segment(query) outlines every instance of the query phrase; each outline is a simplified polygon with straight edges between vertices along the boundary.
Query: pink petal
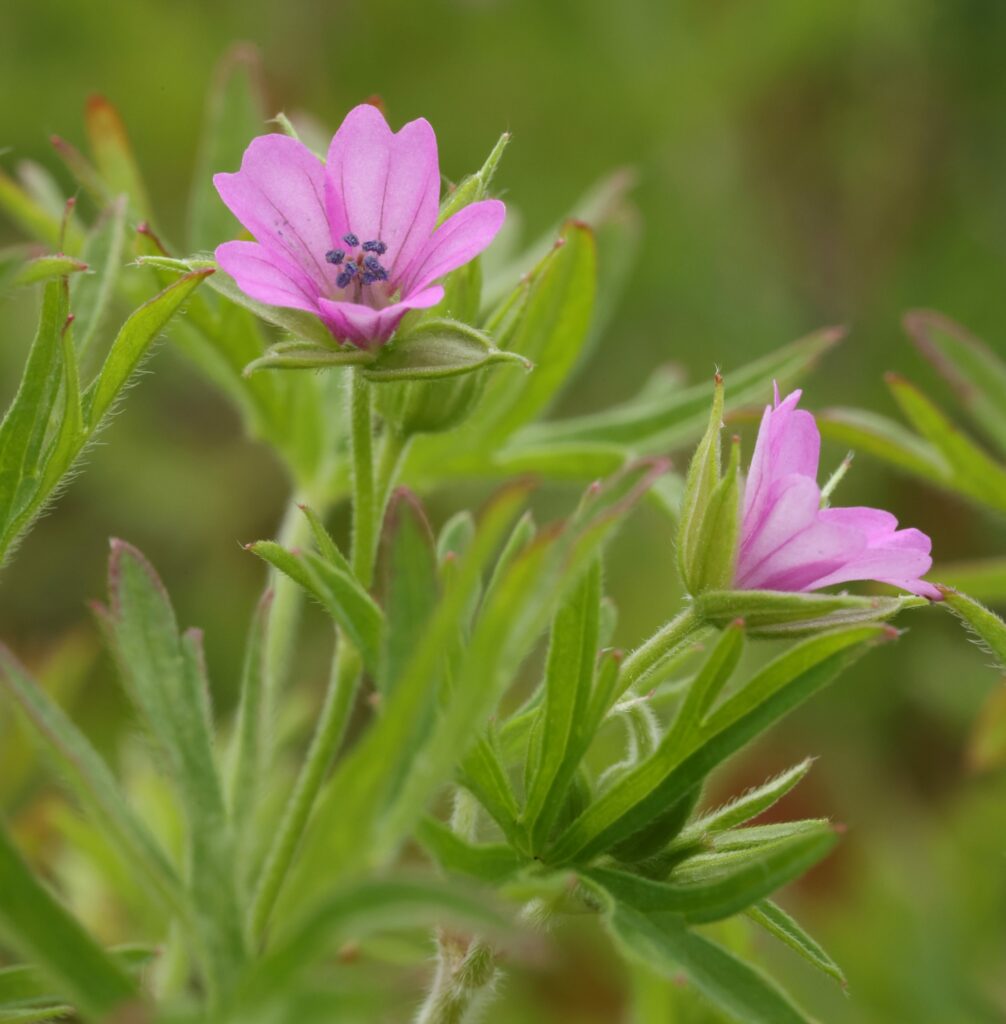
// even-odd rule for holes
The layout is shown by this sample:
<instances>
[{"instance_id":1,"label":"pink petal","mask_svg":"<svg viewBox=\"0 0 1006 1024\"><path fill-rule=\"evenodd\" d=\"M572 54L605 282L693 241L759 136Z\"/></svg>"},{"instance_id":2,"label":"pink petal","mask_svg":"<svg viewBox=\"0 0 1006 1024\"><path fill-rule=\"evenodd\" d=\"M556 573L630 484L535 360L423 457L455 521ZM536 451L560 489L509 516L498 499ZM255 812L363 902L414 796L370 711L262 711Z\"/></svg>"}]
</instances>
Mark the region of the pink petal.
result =
<instances>
[{"instance_id":1,"label":"pink petal","mask_svg":"<svg viewBox=\"0 0 1006 1024\"><path fill-rule=\"evenodd\" d=\"M283 135L273 134L256 138L247 146L239 172L215 174L214 183L222 199L241 222L255 237L276 264L290 277L301 276L302 286L318 294L326 291L336 275L324 258L331 245L331 237L324 202L324 168L320 161L299 141Z\"/></svg>"},{"instance_id":2,"label":"pink petal","mask_svg":"<svg viewBox=\"0 0 1006 1024\"><path fill-rule=\"evenodd\" d=\"M763 565L777 551L800 533L815 523L819 509L820 491L814 479L800 474L792 474L772 483L763 501L764 509L760 522L752 530L746 516L743 524L736 576L738 586L748 589L760 586L751 579L764 577Z\"/></svg>"},{"instance_id":3,"label":"pink petal","mask_svg":"<svg viewBox=\"0 0 1006 1024\"><path fill-rule=\"evenodd\" d=\"M479 255L492 241L502 226L505 216L505 205L499 200L490 199L470 204L446 220L433 234L413 265L405 273L404 293L420 289Z\"/></svg>"},{"instance_id":4,"label":"pink petal","mask_svg":"<svg viewBox=\"0 0 1006 1024\"><path fill-rule=\"evenodd\" d=\"M751 573L747 586L752 589L765 589L796 591L815 588L814 582L825 574L840 569L852 553L865 546L863 536L859 531L837 524L824 522L819 519L784 544Z\"/></svg>"},{"instance_id":5,"label":"pink petal","mask_svg":"<svg viewBox=\"0 0 1006 1024\"><path fill-rule=\"evenodd\" d=\"M389 338L406 312L411 309L433 307L443 299L444 291L442 287L436 286L416 293L399 302L382 309L377 309L361 304L343 301L334 301L322 298L318 301L322 318L336 337L362 348L368 348Z\"/></svg>"},{"instance_id":6,"label":"pink petal","mask_svg":"<svg viewBox=\"0 0 1006 1024\"><path fill-rule=\"evenodd\" d=\"M433 230L437 218L440 184L436 136L425 118L409 122L397 134L392 133L380 111L372 105L363 104L350 111L331 142L328 154L325 194L328 214L336 241L347 232L355 234L361 241L382 240L389 249L381 261L393 280L417 255Z\"/></svg>"},{"instance_id":7,"label":"pink petal","mask_svg":"<svg viewBox=\"0 0 1006 1024\"><path fill-rule=\"evenodd\" d=\"M745 488L744 507L745 534L754 534L768 510L766 500L774 481L792 474L800 474L816 480L820 451L820 435L812 414L795 408L802 393L797 389L774 408L768 406L764 412Z\"/></svg>"},{"instance_id":8,"label":"pink petal","mask_svg":"<svg viewBox=\"0 0 1006 1024\"><path fill-rule=\"evenodd\" d=\"M889 533L885 536L874 536L868 547L846 560L845 564L809 583L804 589L818 589L840 583L862 580L874 580L882 582L901 581L893 584L917 592L923 592L917 588L929 589L929 585L917 579L930 570L932 564L930 537L915 529L907 529ZM912 581L914 586L906 586L904 581Z\"/></svg>"},{"instance_id":9,"label":"pink petal","mask_svg":"<svg viewBox=\"0 0 1006 1024\"><path fill-rule=\"evenodd\" d=\"M839 507L822 509L819 517L826 521L837 522L859 529L865 534L868 544L873 544L893 534L897 528L897 519L889 512L868 507Z\"/></svg>"},{"instance_id":10,"label":"pink petal","mask_svg":"<svg viewBox=\"0 0 1006 1024\"><path fill-rule=\"evenodd\" d=\"M270 305L295 308L317 313L318 309L314 294L306 291L301 282L288 275L270 256L267 250L256 242L232 241L218 247L215 254L218 263L223 270L232 277L243 292L252 298Z\"/></svg>"}]
</instances>

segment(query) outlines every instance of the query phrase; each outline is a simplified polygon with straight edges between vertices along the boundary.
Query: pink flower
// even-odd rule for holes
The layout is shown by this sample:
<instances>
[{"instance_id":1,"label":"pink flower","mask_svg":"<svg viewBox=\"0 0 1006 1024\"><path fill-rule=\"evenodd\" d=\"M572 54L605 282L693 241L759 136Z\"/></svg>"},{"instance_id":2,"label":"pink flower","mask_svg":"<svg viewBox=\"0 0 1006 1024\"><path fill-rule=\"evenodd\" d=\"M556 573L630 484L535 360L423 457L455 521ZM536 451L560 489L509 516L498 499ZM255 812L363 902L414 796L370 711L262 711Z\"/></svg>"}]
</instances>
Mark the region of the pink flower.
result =
<instances>
[{"instance_id":1,"label":"pink flower","mask_svg":"<svg viewBox=\"0 0 1006 1024\"><path fill-rule=\"evenodd\" d=\"M224 202L258 241L230 241L216 248L217 262L249 297L271 305L296 308L318 315L336 338L364 348L385 343L409 309L433 307L444 297L444 289L433 282L479 255L490 243L502 225L506 208L498 199L470 203L437 227L440 181L436 136L427 120L417 119L393 134L381 113L371 105L360 105L349 113L331 142L325 164L294 138L276 134L258 137L246 149L239 172L215 174L214 183Z\"/></svg>"},{"instance_id":2,"label":"pink flower","mask_svg":"<svg viewBox=\"0 0 1006 1024\"><path fill-rule=\"evenodd\" d=\"M931 538L916 529L897 530L897 518L885 511L866 507L821 508L821 492L816 481L820 450L820 436L813 414L796 408L802 393L797 389L780 402L776 387L774 407L765 408L745 488L735 584L740 589L809 591L854 580L876 580L937 601L941 596L937 588L919 578L931 568Z\"/></svg>"}]
</instances>

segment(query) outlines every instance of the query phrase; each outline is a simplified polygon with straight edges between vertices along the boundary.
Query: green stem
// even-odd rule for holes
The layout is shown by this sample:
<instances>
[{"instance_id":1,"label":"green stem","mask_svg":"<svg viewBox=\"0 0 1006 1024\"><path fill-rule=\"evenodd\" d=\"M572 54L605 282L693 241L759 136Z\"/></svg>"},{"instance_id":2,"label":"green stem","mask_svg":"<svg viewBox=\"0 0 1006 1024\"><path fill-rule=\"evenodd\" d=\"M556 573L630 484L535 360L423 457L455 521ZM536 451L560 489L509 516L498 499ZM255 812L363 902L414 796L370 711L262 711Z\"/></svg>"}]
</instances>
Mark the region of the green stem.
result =
<instances>
[{"instance_id":1,"label":"green stem","mask_svg":"<svg viewBox=\"0 0 1006 1024\"><path fill-rule=\"evenodd\" d=\"M295 855L321 787L341 744L355 698L361 667L359 655L345 636L337 636L335 656L325 701L312 742L278 832L267 857L253 903L250 921L251 935L256 942L262 941L269 919ZM385 503L405 447L395 434L388 432L376 478L372 437L373 428L370 386L359 372L353 371L350 386L350 417L353 506L351 565L359 581L368 588L372 583L378 536ZM297 522L306 520L298 511Z\"/></svg>"},{"instance_id":2,"label":"green stem","mask_svg":"<svg viewBox=\"0 0 1006 1024\"><path fill-rule=\"evenodd\" d=\"M647 678L686 643L695 639L696 635L708 628L694 613L691 607L687 607L627 657L621 668L617 697L645 682Z\"/></svg>"},{"instance_id":3,"label":"green stem","mask_svg":"<svg viewBox=\"0 0 1006 1024\"><path fill-rule=\"evenodd\" d=\"M337 641L328 691L311 745L275 840L269 852L253 902L250 924L253 941L260 943L324 779L342 741L354 702L360 669L360 659L355 650L343 637Z\"/></svg>"},{"instance_id":4,"label":"green stem","mask_svg":"<svg viewBox=\"0 0 1006 1024\"><path fill-rule=\"evenodd\" d=\"M369 588L372 581L379 524L378 496L375 489L370 385L358 371L353 369L350 387L350 414L353 503L353 523L351 563L355 575L362 585Z\"/></svg>"},{"instance_id":5,"label":"green stem","mask_svg":"<svg viewBox=\"0 0 1006 1024\"><path fill-rule=\"evenodd\" d=\"M478 938L465 945L458 945L456 940L442 934L438 937L438 964L433 986L416 1019L416 1024L463 1024L481 1001L496 974L495 956L490 946Z\"/></svg>"}]
</instances>

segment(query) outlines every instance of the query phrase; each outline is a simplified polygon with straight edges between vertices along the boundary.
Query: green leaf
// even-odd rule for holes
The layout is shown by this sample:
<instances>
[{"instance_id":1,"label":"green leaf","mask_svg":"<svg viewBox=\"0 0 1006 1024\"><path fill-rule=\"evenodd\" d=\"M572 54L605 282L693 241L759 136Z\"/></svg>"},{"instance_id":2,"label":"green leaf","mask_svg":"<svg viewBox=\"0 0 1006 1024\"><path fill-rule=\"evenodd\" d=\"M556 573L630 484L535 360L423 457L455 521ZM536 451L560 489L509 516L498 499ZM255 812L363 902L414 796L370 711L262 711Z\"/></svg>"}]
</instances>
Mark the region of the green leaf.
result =
<instances>
[{"instance_id":1,"label":"green leaf","mask_svg":"<svg viewBox=\"0 0 1006 1024\"><path fill-rule=\"evenodd\" d=\"M817 421L823 437L856 451L872 455L885 461L897 468L944 487L951 485L952 474L950 466L937 449L895 420L869 411L840 407L828 409L818 415Z\"/></svg>"},{"instance_id":2,"label":"green leaf","mask_svg":"<svg viewBox=\"0 0 1006 1024\"><path fill-rule=\"evenodd\" d=\"M527 284L519 285L520 309L513 326L496 336L501 347L535 364L535 372L530 378L498 377L489 384L482 406L478 429L481 434L497 443L540 414L572 376L589 329L596 288L596 247L592 232L583 224L571 222L564 227L557 246L544 259Z\"/></svg>"},{"instance_id":3,"label":"green leaf","mask_svg":"<svg viewBox=\"0 0 1006 1024\"><path fill-rule=\"evenodd\" d=\"M23 159L18 162L17 169L18 178L30 196L53 216L62 219L67 211L67 199L61 186L52 173L44 166L32 160Z\"/></svg>"},{"instance_id":4,"label":"green leaf","mask_svg":"<svg viewBox=\"0 0 1006 1024\"><path fill-rule=\"evenodd\" d=\"M645 914L609 899L605 922L617 945L625 956L646 964L671 979L677 979L682 972L711 1002L739 1024L813 1024L779 988L757 969L741 960L718 944L687 929L678 916L667 913Z\"/></svg>"},{"instance_id":5,"label":"green leaf","mask_svg":"<svg viewBox=\"0 0 1006 1024\"><path fill-rule=\"evenodd\" d=\"M495 363L514 363L528 370L532 368L532 362L516 353L497 349L488 335L474 328L456 321L439 319L425 322L405 336L395 338L380 350L375 360L365 365L362 371L364 378L375 383L439 379L470 373Z\"/></svg>"},{"instance_id":6,"label":"green leaf","mask_svg":"<svg viewBox=\"0 0 1006 1024\"><path fill-rule=\"evenodd\" d=\"M384 614L360 583L351 575L311 552L291 553L273 541L260 541L248 545L248 549L296 582L316 599L346 634L360 653L369 671L378 672L385 628Z\"/></svg>"},{"instance_id":7,"label":"green leaf","mask_svg":"<svg viewBox=\"0 0 1006 1024\"><path fill-rule=\"evenodd\" d=\"M437 719L434 728L408 771L378 839L378 848L393 849L408 832L421 809L451 773L460 753L477 737L513 679L521 663L542 632L564 594L583 577L605 543L645 493L652 479L663 469L659 462L643 462L601 485L589 489L578 510L564 528L542 533L518 554L488 592L457 671L449 702Z\"/></svg>"},{"instance_id":8,"label":"green leaf","mask_svg":"<svg viewBox=\"0 0 1006 1024\"><path fill-rule=\"evenodd\" d=\"M660 395L643 400L635 399L601 412L565 420L536 424L521 432L517 439L522 442L548 444L575 442L620 444L640 453L664 452L699 436L708 419L709 397L707 383L701 383L686 389L667 389ZM844 335L842 329L828 328L812 334L736 371L724 375L729 387L729 397L725 407L727 412L755 403L763 403L771 393L773 380L783 387L805 374Z\"/></svg>"},{"instance_id":9,"label":"green leaf","mask_svg":"<svg viewBox=\"0 0 1006 1024\"><path fill-rule=\"evenodd\" d=\"M486 904L484 894L471 894L456 884L398 878L393 880L364 881L313 901L310 914L280 937L271 950L248 971L237 997L232 1021L248 1020L248 1007L258 1008L274 1000L286 1001L297 976L315 963L320 951L328 950L349 939L360 940L378 931L425 928L452 925L461 929L497 932L504 926L501 917Z\"/></svg>"},{"instance_id":10,"label":"green leaf","mask_svg":"<svg viewBox=\"0 0 1006 1024\"><path fill-rule=\"evenodd\" d=\"M72 1016L75 1008L64 1004L51 1004L33 1007L5 1009L0 1005L0 1024L41 1024L45 1022L59 1020Z\"/></svg>"},{"instance_id":11,"label":"green leaf","mask_svg":"<svg viewBox=\"0 0 1006 1024\"><path fill-rule=\"evenodd\" d=\"M899 375L889 374L885 379L902 412L920 434L938 450L951 467L953 487L1001 511L1006 511L1006 469L989 456L953 425L941 410L913 385Z\"/></svg>"},{"instance_id":12,"label":"green leaf","mask_svg":"<svg viewBox=\"0 0 1006 1024\"><path fill-rule=\"evenodd\" d=\"M542 726L539 760L532 770L523 815L523 822L529 833L533 852L543 847L562 804L562 800L591 738L577 735L584 722L591 694L597 656L601 586L601 566L595 563L559 610L552 627L544 684L545 696L541 712Z\"/></svg>"},{"instance_id":13,"label":"green leaf","mask_svg":"<svg viewBox=\"0 0 1006 1024\"><path fill-rule=\"evenodd\" d=\"M744 649L745 627L743 620L735 620L724 628L712 651L699 672L690 682L676 714L666 734L664 744L669 752L677 746L683 748L688 746L737 666Z\"/></svg>"},{"instance_id":14,"label":"green leaf","mask_svg":"<svg viewBox=\"0 0 1006 1024\"><path fill-rule=\"evenodd\" d=\"M307 505L299 505L308 521L316 547L321 556L335 568L345 573L351 574L352 570L349 561L343 554L325 526L322 519L314 509Z\"/></svg>"},{"instance_id":15,"label":"green leaf","mask_svg":"<svg viewBox=\"0 0 1006 1024\"><path fill-rule=\"evenodd\" d=\"M885 621L904 609L925 606L930 602L923 598L911 596L897 598L865 597L843 594L811 594L776 591L742 590L738 591L708 591L697 596L694 602L695 615L701 620L722 628L738 619L742 619L750 635L765 637L793 637L807 635L842 626Z\"/></svg>"},{"instance_id":16,"label":"green leaf","mask_svg":"<svg viewBox=\"0 0 1006 1024\"><path fill-rule=\"evenodd\" d=\"M4 530L0 556L7 552L14 538L15 519L26 501L22 490L24 480L33 491L34 485L30 478L37 477L41 452L60 379L59 365L60 341L67 319L67 291L62 281L56 280L46 284L38 328L18 390L0 426L0 516Z\"/></svg>"},{"instance_id":17,"label":"green leaf","mask_svg":"<svg viewBox=\"0 0 1006 1024\"><path fill-rule=\"evenodd\" d=\"M194 251L211 249L230 238L238 237L239 225L218 195L212 183L214 172L238 170L245 149L253 138L263 132L267 116L262 78L261 58L257 49L247 43L239 43L228 50L216 65L210 85L189 204L188 229L189 248Z\"/></svg>"},{"instance_id":18,"label":"green leaf","mask_svg":"<svg viewBox=\"0 0 1006 1024\"><path fill-rule=\"evenodd\" d=\"M508 445L487 457L451 467L453 475L469 474L479 477L498 474L507 477L523 474L533 474L550 480L586 482L613 474L626 464L630 457L625 448L614 445L573 443L569 444L533 446L529 445Z\"/></svg>"},{"instance_id":19,"label":"green leaf","mask_svg":"<svg viewBox=\"0 0 1006 1024\"><path fill-rule=\"evenodd\" d=\"M498 737L491 724L487 736L476 741L472 749L465 757L458 774L459 784L466 788L478 801L489 816L494 820L513 847L524 851L527 845L526 834L519 821L520 811L499 747Z\"/></svg>"},{"instance_id":20,"label":"green leaf","mask_svg":"<svg viewBox=\"0 0 1006 1024\"><path fill-rule=\"evenodd\" d=\"M474 593L480 588L482 571L525 498L527 485L505 489L486 510L469 551L459 560L456 576L437 607L422 640L409 661L401 678L396 682L380 716L339 764L318 800L313 819L304 840L299 864L295 867L287 887L289 904L300 907L316 897L318 877L335 878L355 871L378 855L372 841L377 823L391 796L391 787L399 782L415 754L418 726L436 693L431 681L436 679L444 651L456 636ZM352 831L341 827L346 820L355 823ZM454 748L448 753L453 763L459 751ZM414 808L417 817L425 808L421 806Z\"/></svg>"},{"instance_id":21,"label":"green leaf","mask_svg":"<svg viewBox=\"0 0 1006 1024\"><path fill-rule=\"evenodd\" d=\"M400 489L391 497L385 519L378 573L388 627L384 634L377 685L384 694L390 693L390 688L404 673L409 657L419 642L436 605L439 595L438 570L434 539L424 510L418 498L405 489Z\"/></svg>"},{"instance_id":22,"label":"green leaf","mask_svg":"<svg viewBox=\"0 0 1006 1024\"><path fill-rule=\"evenodd\" d=\"M119 196L103 211L86 237L82 256L96 272L73 279L71 286L71 303L75 316L78 352L82 354L88 351L93 342L102 332L121 272L125 254L126 202L124 196Z\"/></svg>"},{"instance_id":23,"label":"green leaf","mask_svg":"<svg viewBox=\"0 0 1006 1024\"><path fill-rule=\"evenodd\" d=\"M256 606L246 638L239 700L235 729L234 751L229 790L229 804L238 837L246 833L263 787L266 762L263 739L265 705L267 624L274 592L267 590Z\"/></svg>"},{"instance_id":24,"label":"green leaf","mask_svg":"<svg viewBox=\"0 0 1006 1024\"><path fill-rule=\"evenodd\" d=\"M838 839L833 827L823 824L813 831L807 831L730 856L698 855L673 871L668 881L661 882L606 867L594 867L581 871L581 875L596 882L620 902L645 913L668 912L681 915L692 924L720 920L738 913L803 874L830 852Z\"/></svg>"},{"instance_id":25,"label":"green leaf","mask_svg":"<svg viewBox=\"0 0 1006 1024\"><path fill-rule=\"evenodd\" d=\"M99 209L106 207L114 196L94 165L80 150L65 139L57 135L51 135L50 141L54 149L78 184Z\"/></svg>"},{"instance_id":26,"label":"green leaf","mask_svg":"<svg viewBox=\"0 0 1006 1024\"><path fill-rule=\"evenodd\" d=\"M146 190L133 153L123 121L117 109L105 97L94 95L88 98L85 111L85 124L92 153L99 172L111 195L126 194L134 211L139 216L151 220L151 210Z\"/></svg>"},{"instance_id":27,"label":"green leaf","mask_svg":"<svg viewBox=\"0 0 1006 1024\"><path fill-rule=\"evenodd\" d=\"M88 429L93 430L109 410L125 384L142 361L156 337L195 289L211 274L212 270L201 270L187 274L135 310L125 322L114 341L101 370L84 395L84 405Z\"/></svg>"},{"instance_id":28,"label":"green leaf","mask_svg":"<svg viewBox=\"0 0 1006 1024\"><path fill-rule=\"evenodd\" d=\"M499 884L508 880L526 864L510 846L498 844L476 844L467 842L441 822L429 816L425 816L418 822L416 839L444 870L456 874L464 875L492 884Z\"/></svg>"},{"instance_id":29,"label":"green leaf","mask_svg":"<svg viewBox=\"0 0 1006 1024\"><path fill-rule=\"evenodd\" d=\"M36 239L53 248L63 247L71 253L79 253L83 240L79 228L72 224L68 225L65 241L61 241L63 232L62 218L51 213L35 199L19 184L0 170L0 208L17 227L31 238Z\"/></svg>"},{"instance_id":30,"label":"green leaf","mask_svg":"<svg viewBox=\"0 0 1006 1024\"><path fill-rule=\"evenodd\" d=\"M886 638L886 626L860 626L837 630L802 641L770 663L732 697L712 713L692 735L691 745L664 742L653 756L620 778L561 835L546 856L551 864L582 863L638 831L700 783L711 770L831 680L863 653L867 646Z\"/></svg>"},{"instance_id":31,"label":"green leaf","mask_svg":"<svg viewBox=\"0 0 1006 1024\"><path fill-rule=\"evenodd\" d=\"M185 915L189 909L180 879L161 847L126 801L110 769L76 725L45 693L4 646L0 644L0 683L19 705L51 752L62 771L61 776L64 783L99 820L123 852L125 863L139 872L168 909Z\"/></svg>"},{"instance_id":32,"label":"green leaf","mask_svg":"<svg viewBox=\"0 0 1006 1024\"><path fill-rule=\"evenodd\" d=\"M0 969L0 1021L18 1019L12 1016L5 1018L4 1014L28 1013L33 1012L61 1016L72 1013L72 1009L64 1006L62 1014L57 1012L66 999L59 993L55 992L51 981L39 967L26 964L18 964ZM154 947L138 945L125 945L111 948L106 951L111 958L131 974L137 974L157 956L158 951ZM36 1004L49 1004L44 1007Z\"/></svg>"},{"instance_id":33,"label":"green leaf","mask_svg":"<svg viewBox=\"0 0 1006 1024\"><path fill-rule=\"evenodd\" d=\"M771 779L761 786L752 789L719 808L704 815L689 825L682 833L681 840L706 834L725 831L759 816L772 806L800 782L810 769L814 760L809 758Z\"/></svg>"},{"instance_id":34,"label":"green leaf","mask_svg":"<svg viewBox=\"0 0 1006 1024\"><path fill-rule=\"evenodd\" d=\"M139 1000L137 989L127 974L83 929L54 896L37 881L31 870L14 848L4 828L0 825L0 891L4 894L0 906L0 934L24 957L40 967L58 990L87 1017L104 1020L111 1013Z\"/></svg>"},{"instance_id":35,"label":"green leaf","mask_svg":"<svg viewBox=\"0 0 1006 1024\"><path fill-rule=\"evenodd\" d=\"M25 263L14 277L12 283L15 287L48 281L53 278L60 278L73 273L78 273L89 269L87 263L70 256L59 254L38 257Z\"/></svg>"},{"instance_id":36,"label":"green leaf","mask_svg":"<svg viewBox=\"0 0 1006 1024\"><path fill-rule=\"evenodd\" d=\"M1002 453L1006 456L1006 362L986 345L952 320L933 311L915 310L904 315L904 327L919 350L949 382L973 418L998 445Z\"/></svg>"},{"instance_id":37,"label":"green leaf","mask_svg":"<svg viewBox=\"0 0 1006 1024\"><path fill-rule=\"evenodd\" d=\"M993 612L968 596L945 588L941 588L944 596L943 604L962 621L964 625L976 638L981 646L993 656L1001 670L1006 671L1006 623Z\"/></svg>"},{"instance_id":38,"label":"green leaf","mask_svg":"<svg viewBox=\"0 0 1006 1024\"><path fill-rule=\"evenodd\" d=\"M747 909L746 914L754 921L796 952L808 962L838 982L844 990L847 986L847 981L843 972L827 953L794 919L775 903L766 899Z\"/></svg>"},{"instance_id":39,"label":"green leaf","mask_svg":"<svg viewBox=\"0 0 1006 1024\"><path fill-rule=\"evenodd\" d=\"M192 897L202 931L209 978L216 985L224 985L245 958L243 924L237 895L232 838L214 758L208 715L208 699L190 641L179 635L174 613L161 581L140 553L122 541L113 541L109 569L110 610L99 613L128 692L167 764L185 810L189 828Z\"/></svg>"}]
</instances>

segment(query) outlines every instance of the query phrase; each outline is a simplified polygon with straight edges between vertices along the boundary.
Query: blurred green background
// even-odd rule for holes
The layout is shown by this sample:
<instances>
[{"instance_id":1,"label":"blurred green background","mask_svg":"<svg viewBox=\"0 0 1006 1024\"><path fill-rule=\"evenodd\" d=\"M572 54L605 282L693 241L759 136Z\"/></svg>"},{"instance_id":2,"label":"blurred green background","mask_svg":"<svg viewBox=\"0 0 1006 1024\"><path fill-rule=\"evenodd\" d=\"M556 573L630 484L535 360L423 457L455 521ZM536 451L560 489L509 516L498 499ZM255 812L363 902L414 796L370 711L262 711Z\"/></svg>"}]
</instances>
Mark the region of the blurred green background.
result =
<instances>
[{"instance_id":1,"label":"blurred green background","mask_svg":"<svg viewBox=\"0 0 1006 1024\"><path fill-rule=\"evenodd\" d=\"M562 400L564 411L591 409L629 395L656 365L675 361L699 378L735 366L826 323L847 323L851 334L807 384L807 405L850 404L893 413L880 375L898 368L942 398L939 385L905 339L899 321L906 308L925 305L948 313L1006 353L1006 131L1006 5L980 0L646 2L642 0L241 1L90 4L38 0L4 5L0 18L0 143L5 167L34 158L68 182L48 143L50 132L83 143L82 107L88 93L103 92L121 109L167 233L181 222L213 63L237 40L259 45L275 110L308 110L333 129L350 106L377 92L394 124L425 115L438 131L442 170L454 180L478 165L503 128L514 134L497 182L530 238L553 223L594 180L622 164L636 168L643 237L640 259L597 352ZM781 813L828 814L850 825L840 851L784 900L822 939L850 977L848 998L766 942L763 955L823 1021L958 1024L1006 1020L1006 777L969 770L968 743L978 710L1001 683L948 617L929 610L894 649L881 650L733 766L722 792L741 789L809 754L821 755L816 770ZM241 543L273 533L286 497L285 479L268 454L245 440L232 409L165 345L76 481L0 578L0 634L34 665L74 664L96 643L83 603L102 594L106 537L120 534L144 549L163 573L183 622L202 625L220 704L228 705L236 681L242 634L263 574ZM620 970L595 935L576 925L517 964L488 1022L629 1021ZM843 485L840 504L880 504L932 534L940 561L1006 550L1006 529L988 516L861 459ZM673 608L671 540L657 516L644 513L614 549L609 583L622 608L619 641L631 646ZM3 299L0 398L9 398L32 331L33 295ZM77 680L79 714L100 732L115 708L108 666L99 660ZM660 1020L712 1020L681 991ZM0 750L4 794L16 793L17 764ZM460 499L436 495L433 512L441 519ZM0 244L17 236L3 223Z\"/></svg>"}]
</instances>

